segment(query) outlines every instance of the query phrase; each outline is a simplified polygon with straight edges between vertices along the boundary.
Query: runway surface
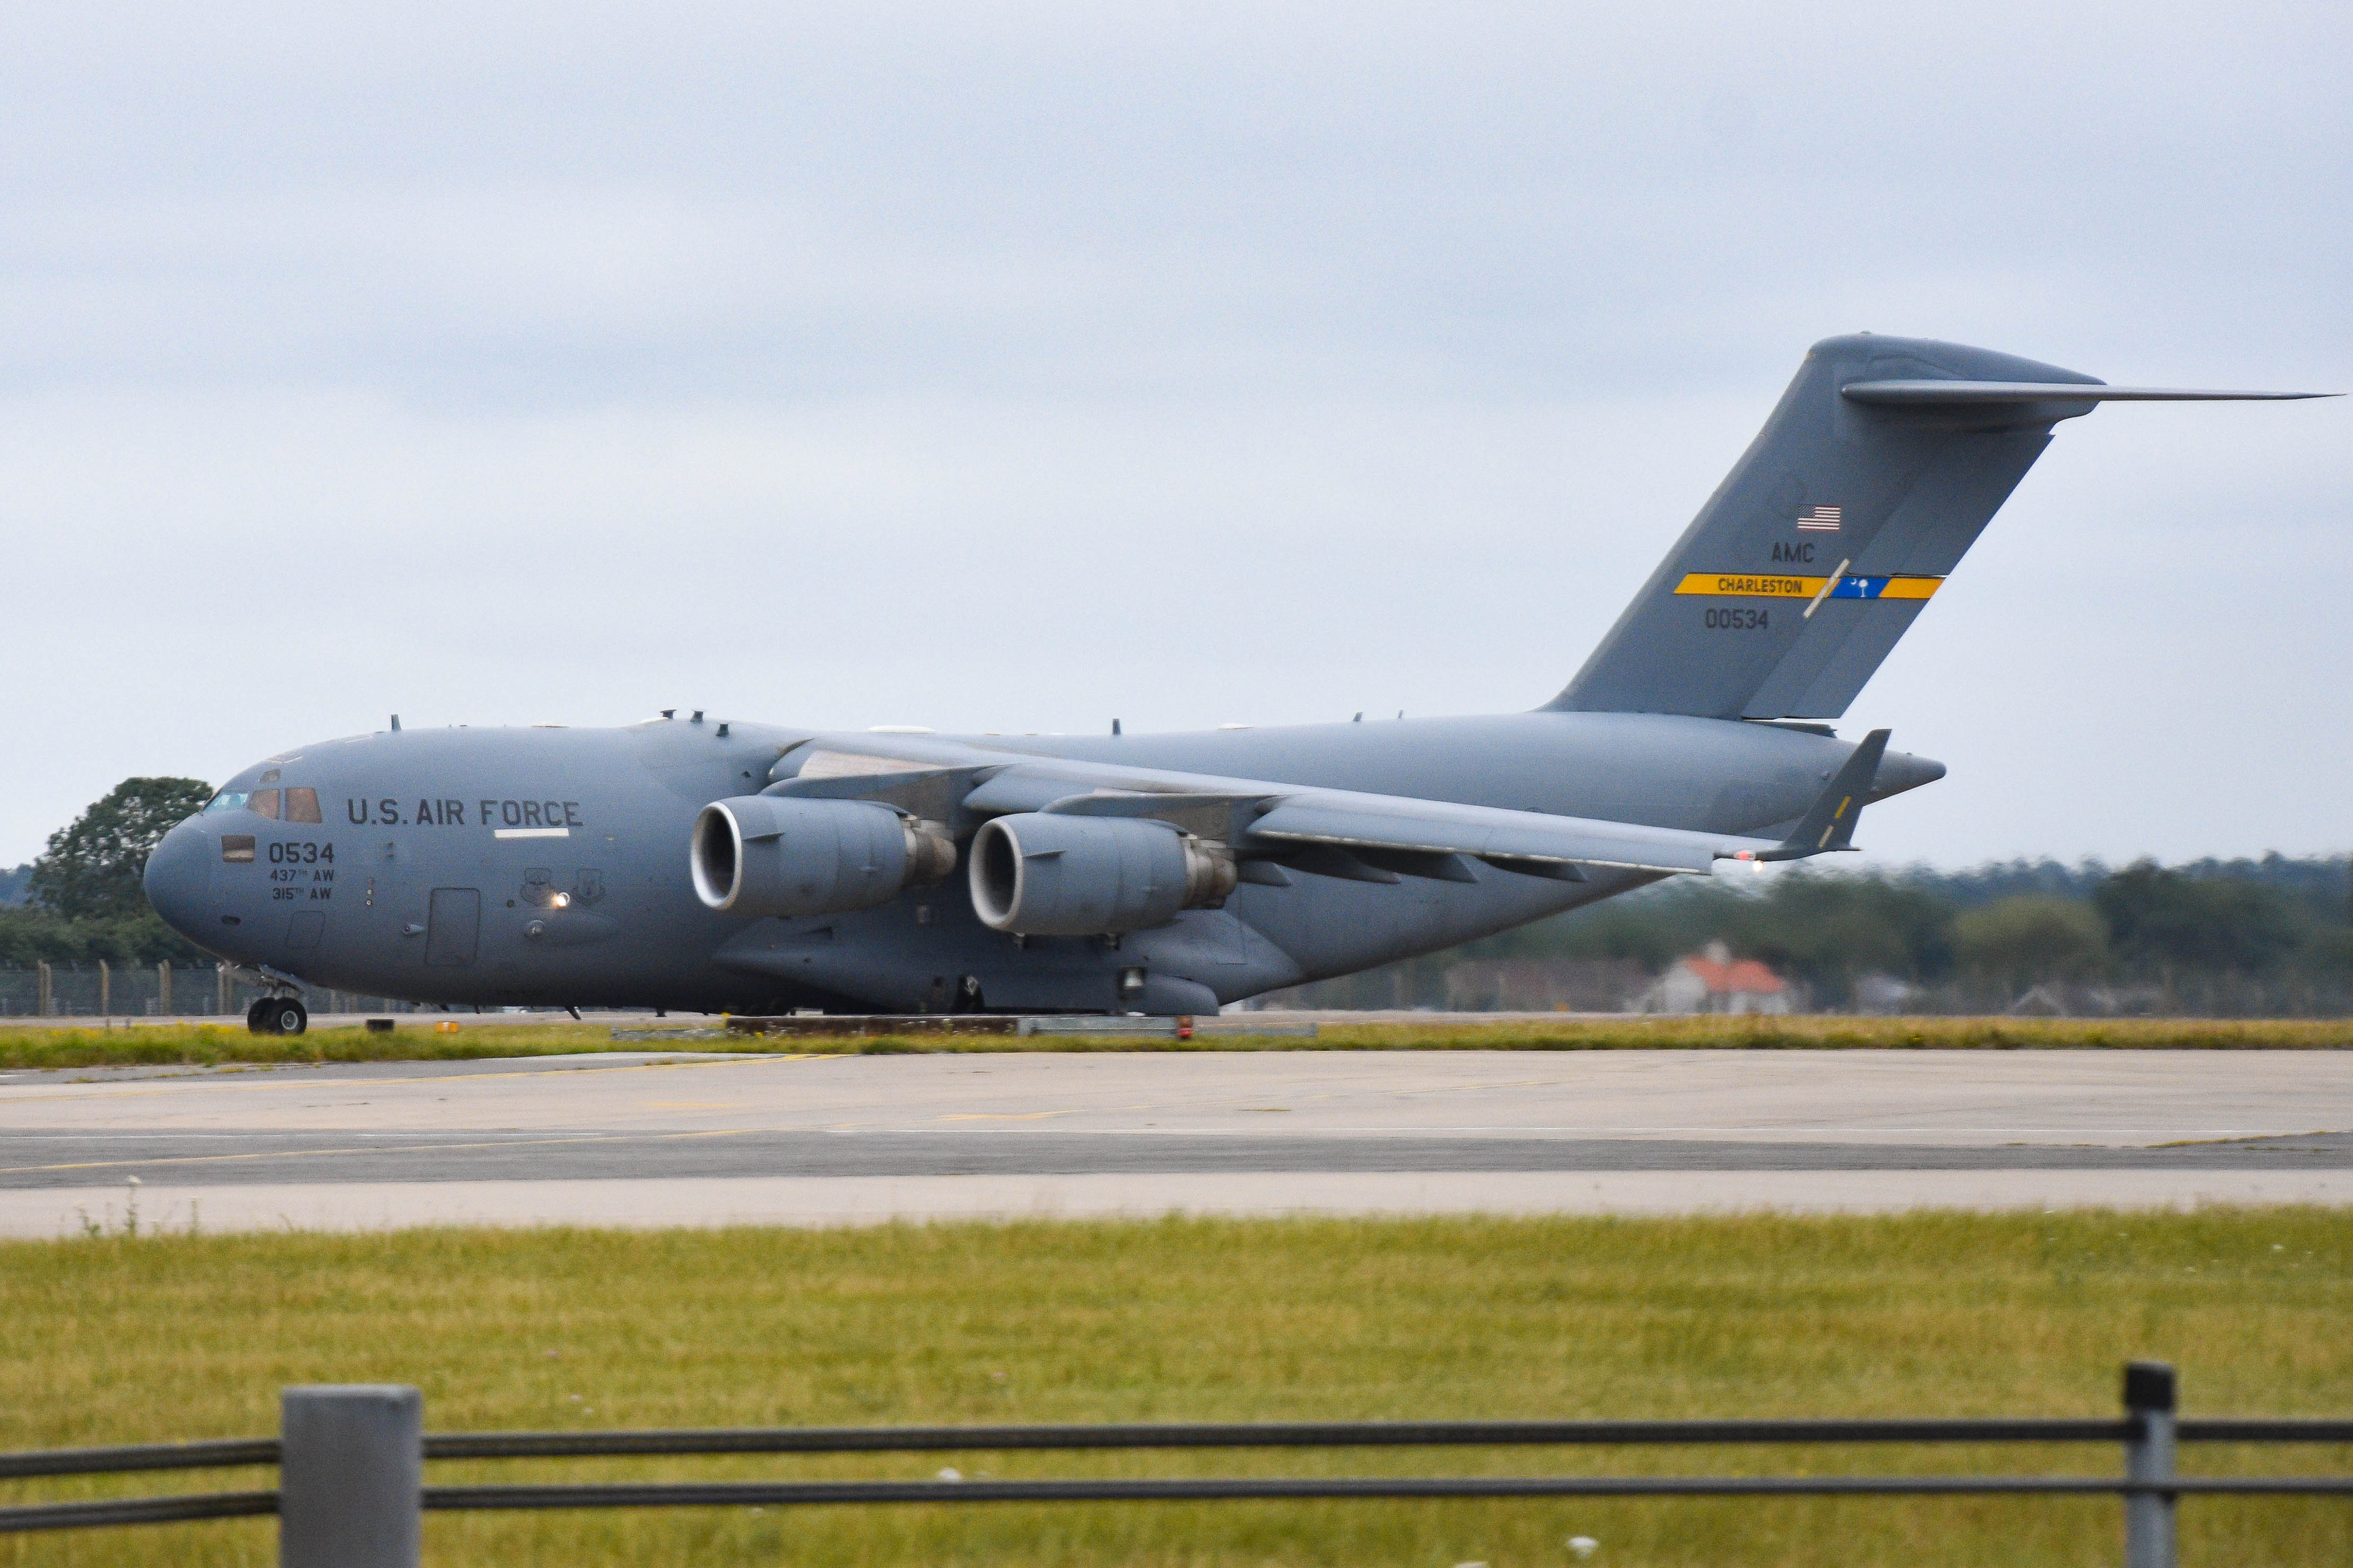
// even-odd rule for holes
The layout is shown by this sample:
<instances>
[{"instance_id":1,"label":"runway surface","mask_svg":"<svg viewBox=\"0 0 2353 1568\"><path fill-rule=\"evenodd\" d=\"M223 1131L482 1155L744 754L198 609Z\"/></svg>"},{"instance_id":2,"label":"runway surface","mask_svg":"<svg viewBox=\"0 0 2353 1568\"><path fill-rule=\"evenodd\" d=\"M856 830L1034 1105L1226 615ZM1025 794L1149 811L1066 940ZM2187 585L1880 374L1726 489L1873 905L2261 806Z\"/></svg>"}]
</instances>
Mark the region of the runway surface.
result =
<instances>
[{"instance_id":1,"label":"runway surface","mask_svg":"<svg viewBox=\"0 0 2353 1568\"><path fill-rule=\"evenodd\" d=\"M496 1061L227 1069L125 1069L0 1073L0 1234L51 1236L125 1213L134 1186L145 1222L198 1214L206 1228L282 1224L357 1226L423 1222L818 1223L987 1214L1801 1209L2353 1201L2353 1054L2320 1052L1300 1052L771 1057L587 1056Z\"/></svg>"}]
</instances>

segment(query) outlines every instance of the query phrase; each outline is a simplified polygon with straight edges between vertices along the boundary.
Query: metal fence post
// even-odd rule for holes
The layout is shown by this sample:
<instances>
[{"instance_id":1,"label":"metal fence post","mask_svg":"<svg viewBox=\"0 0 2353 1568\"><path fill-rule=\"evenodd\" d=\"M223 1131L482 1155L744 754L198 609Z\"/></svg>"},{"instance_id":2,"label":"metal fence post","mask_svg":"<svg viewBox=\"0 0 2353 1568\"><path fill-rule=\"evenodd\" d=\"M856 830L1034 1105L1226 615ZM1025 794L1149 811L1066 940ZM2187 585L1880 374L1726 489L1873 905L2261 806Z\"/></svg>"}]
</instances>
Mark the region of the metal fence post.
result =
<instances>
[{"instance_id":1,"label":"metal fence post","mask_svg":"<svg viewBox=\"0 0 2353 1568\"><path fill-rule=\"evenodd\" d=\"M418 1568L421 1550L422 1398L417 1388L397 1385L312 1385L290 1387L282 1391L280 1531L280 1568Z\"/></svg>"},{"instance_id":2,"label":"metal fence post","mask_svg":"<svg viewBox=\"0 0 2353 1568\"><path fill-rule=\"evenodd\" d=\"M107 961L101 958L98 962L99 984L99 1013L103 1017L111 1016L111 969Z\"/></svg>"},{"instance_id":3,"label":"metal fence post","mask_svg":"<svg viewBox=\"0 0 2353 1568\"><path fill-rule=\"evenodd\" d=\"M168 962L157 963L159 1013L169 1016L174 1012L172 992L172 970Z\"/></svg>"},{"instance_id":4,"label":"metal fence post","mask_svg":"<svg viewBox=\"0 0 2353 1568\"><path fill-rule=\"evenodd\" d=\"M2124 1403L2137 1429L2126 1442L2126 1474L2128 1481L2162 1484L2176 1479L2176 1372L2169 1363L2137 1362L2126 1364L2124 1381ZM2129 1493L2125 1500L2126 1568L2176 1568L2178 1561L2176 1529L2177 1494L2170 1492Z\"/></svg>"}]
</instances>

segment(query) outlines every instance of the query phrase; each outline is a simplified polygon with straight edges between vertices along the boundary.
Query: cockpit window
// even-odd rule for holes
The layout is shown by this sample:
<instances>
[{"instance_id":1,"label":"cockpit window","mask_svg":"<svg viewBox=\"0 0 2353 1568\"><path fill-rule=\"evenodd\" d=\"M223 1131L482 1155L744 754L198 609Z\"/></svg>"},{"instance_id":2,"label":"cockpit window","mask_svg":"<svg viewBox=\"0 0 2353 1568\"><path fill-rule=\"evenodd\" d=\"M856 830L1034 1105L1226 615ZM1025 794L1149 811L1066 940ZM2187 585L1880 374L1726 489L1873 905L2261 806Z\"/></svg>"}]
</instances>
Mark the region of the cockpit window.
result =
<instances>
[{"instance_id":1,"label":"cockpit window","mask_svg":"<svg viewBox=\"0 0 2353 1568\"><path fill-rule=\"evenodd\" d=\"M224 791L217 794L203 807L206 815L244 810L269 819L283 819L289 822L316 824L322 821L316 788L299 786L281 790L274 788L249 792Z\"/></svg>"}]
</instances>

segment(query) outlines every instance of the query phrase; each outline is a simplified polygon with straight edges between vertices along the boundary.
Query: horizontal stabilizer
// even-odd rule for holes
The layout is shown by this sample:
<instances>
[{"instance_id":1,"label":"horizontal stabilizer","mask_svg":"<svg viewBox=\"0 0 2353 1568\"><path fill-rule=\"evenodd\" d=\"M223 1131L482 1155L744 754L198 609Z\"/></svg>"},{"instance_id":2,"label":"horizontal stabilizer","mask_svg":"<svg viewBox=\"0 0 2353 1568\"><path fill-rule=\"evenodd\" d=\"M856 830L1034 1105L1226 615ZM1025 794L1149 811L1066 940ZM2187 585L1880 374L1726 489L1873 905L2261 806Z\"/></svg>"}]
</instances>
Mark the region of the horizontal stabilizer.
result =
<instances>
[{"instance_id":1,"label":"horizontal stabilizer","mask_svg":"<svg viewBox=\"0 0 2353 1568\"><path fill-rule=\"evenodd\" d=\"M2096 383L2050 383L1929 379L1850 382L1840 389L1843 398L1868 405L1926 407L2023 404L2049 402L2295 400L2342 395L2333 393L2212 390L2116 386Z\"/></svg>"}]
</instances>

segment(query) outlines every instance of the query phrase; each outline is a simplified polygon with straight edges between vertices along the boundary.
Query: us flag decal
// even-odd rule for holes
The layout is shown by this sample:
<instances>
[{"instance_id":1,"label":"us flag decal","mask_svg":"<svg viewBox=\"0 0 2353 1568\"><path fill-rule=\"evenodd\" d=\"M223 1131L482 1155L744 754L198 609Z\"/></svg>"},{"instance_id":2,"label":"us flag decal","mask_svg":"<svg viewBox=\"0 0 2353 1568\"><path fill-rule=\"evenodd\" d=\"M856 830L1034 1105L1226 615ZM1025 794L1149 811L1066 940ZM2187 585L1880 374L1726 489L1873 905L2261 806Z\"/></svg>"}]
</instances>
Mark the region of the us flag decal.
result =
<instances>
[{"instance_id":1,"label":"us flag decal","mask_svg":"<svg viewBox=\"0 0 2353 1568\"><path fill-rule=\"evenodd\" d=\"M1800 515L1796 521L1796 527L1801 531L1839 531L1841 526L1841 509L1838 506L1816 506L1808 513Z\"/></svg>"}]
</instances>

